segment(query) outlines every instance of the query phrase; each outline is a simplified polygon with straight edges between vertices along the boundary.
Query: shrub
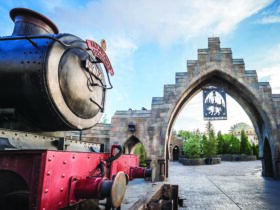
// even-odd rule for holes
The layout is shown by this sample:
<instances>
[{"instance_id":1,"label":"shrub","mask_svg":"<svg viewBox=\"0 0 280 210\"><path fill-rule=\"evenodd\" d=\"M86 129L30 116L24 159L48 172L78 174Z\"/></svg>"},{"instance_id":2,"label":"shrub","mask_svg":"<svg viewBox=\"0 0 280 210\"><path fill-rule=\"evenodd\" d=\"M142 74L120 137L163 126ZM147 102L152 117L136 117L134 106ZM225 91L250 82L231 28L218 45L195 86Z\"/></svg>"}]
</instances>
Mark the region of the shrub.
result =
<instances>
[{"instance_id":1,"label":"shrub","mask_svg":"<svg viewBox=\"0 0 280 210\"><path fill-rule=\"evenodd\" d=\"M189 139L185 141L183 147L184 153L187 158L193 159L200 158L201 154L201 147L200 136L198 135L194 135L189 138Z\"/></svg>"},{"instance_id":2,"label":"shrub","mask_svg":"<svg viewBox=\"0 0 280 210\"><path fill-rule=\"evenodd\" d=\"M145 163L146 157L145 150L143 144L139 143L136 145L136 147L133 153L139 155L139 162L140 166L146 166L146 161Z\"/></svg>"},{"instance_id":3,"label":"shrub","mask_svg":"<svg viewBox=\"0 0 280 210\"><path fill-rule=\"evenodd\" d=\"M258 160L259 158L259 145L252 144L254 145L252 145L253 155L255 155Z\"/></svg>"}]
</instances>

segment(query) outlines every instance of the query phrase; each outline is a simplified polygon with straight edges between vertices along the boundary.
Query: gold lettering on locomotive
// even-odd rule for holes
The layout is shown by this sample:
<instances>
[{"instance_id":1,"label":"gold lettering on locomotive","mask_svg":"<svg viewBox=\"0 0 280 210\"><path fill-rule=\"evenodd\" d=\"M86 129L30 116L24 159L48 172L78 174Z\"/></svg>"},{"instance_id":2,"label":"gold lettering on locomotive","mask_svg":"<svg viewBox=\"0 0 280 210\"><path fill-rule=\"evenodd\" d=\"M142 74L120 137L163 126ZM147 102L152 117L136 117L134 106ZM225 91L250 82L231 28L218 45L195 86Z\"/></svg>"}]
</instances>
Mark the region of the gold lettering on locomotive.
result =
<instances>
[{"instance_id":1,"label":"gold lettering on locomotive","mask_svg":"<svg viewBox=\"0 0 280 210\"><path fill-rule=\"evenodd\" d=\"M93 63L88 59L86 59L85 66L85 67L91 75L95 76L97 78L102 81L103 81L103 75L101 71L95 66L97 65Z\"/></svg>"},{"instance_id":2,"label":"gold lettering on locomotive","mask_svg":"<svg viewBox=\"0 0 280 210\"><path fill-rule=\"evenodd\" d=\"M91 40L86 40L87 45L90 50L92 51L93 55L97 57L103 64L107 72L111 74L113 77L114 73L111 63L105 52L102 48L101 46L100 46L95 42Z\"/></svg>"}]
</instances>

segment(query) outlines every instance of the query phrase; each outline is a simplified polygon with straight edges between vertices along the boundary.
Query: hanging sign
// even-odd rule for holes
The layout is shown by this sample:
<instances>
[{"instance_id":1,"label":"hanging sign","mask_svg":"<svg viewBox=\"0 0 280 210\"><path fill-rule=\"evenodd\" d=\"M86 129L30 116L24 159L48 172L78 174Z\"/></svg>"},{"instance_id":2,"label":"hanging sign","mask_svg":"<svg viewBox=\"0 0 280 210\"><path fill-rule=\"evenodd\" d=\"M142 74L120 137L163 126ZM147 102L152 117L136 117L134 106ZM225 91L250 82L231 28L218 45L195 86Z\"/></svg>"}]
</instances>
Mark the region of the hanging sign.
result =
<instances>
[{"instance_id":1,"label":"hanging sign","mask_svg":"<svg viewBox=\"0 0 280 210\"><path fill-rule=\"evenodd\" d=\"M227 113L226 98L226 94L224 90L225 89L213 87L203 88L203 108L204 120L208 120L206 121L213 120L226 120L227 118Z\"/></svg>"}]
</instances>

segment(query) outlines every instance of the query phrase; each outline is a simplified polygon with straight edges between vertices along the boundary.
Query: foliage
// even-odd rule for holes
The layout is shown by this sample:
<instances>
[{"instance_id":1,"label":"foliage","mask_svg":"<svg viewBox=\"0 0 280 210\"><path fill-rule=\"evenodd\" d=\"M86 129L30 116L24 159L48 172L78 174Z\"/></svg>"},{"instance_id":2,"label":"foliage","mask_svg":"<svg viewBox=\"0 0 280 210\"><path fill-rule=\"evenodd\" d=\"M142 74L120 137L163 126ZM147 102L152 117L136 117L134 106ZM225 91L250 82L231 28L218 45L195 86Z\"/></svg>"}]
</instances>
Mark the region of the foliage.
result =
<instances>
[{"instance_id":1,"label":"foliage","mask_svg":"<svg viewBox=\"0 0 280 210\"><path fill-rule=\"evenodd\" d=\"M206 147L204 147L208 140L206 135L204 134L202 137L201 146L202 156L204 157Z\"/></svg>"},{"instance_id":2,"label":"foliage","mask_svg":"<svg viewBox=\"0 0 280 210\"><path fill-rule=\"evenodd\" d=\"M217 148L217 153L220 154L224 154L224 147L225 141L221 132L220 130L217 135L217 145L218 143Z\"/></svg>"},{"instance_id":3,"label":"foliage","mask_svg":"<svg viewBox=\"0 0 280 210\"><path fill-rule=\"evenodd\" d=\"M232 134L225 134L223 136L224 142L223 149L223 153L221 154L229 154L230 152L230 146Z\"/></svg>"},{"instance_id":4,"label":"foliage","mask_svg":"<svg viewBox=\"0 0 280 210\"><path fill-rule=\"evenodd\" d=\"M210 130L209 137L208 139L206 138L203 139L203 152L205 157L212 157L216 155L217 153L217 147L218 143L215 138L215 135L213 130Z\"/></svg>"},{"instance_id":5,"label":"foliage","mask_svg":"<svg viewBox=\"0 0 280 210\"><path fill-rule=\"evenodd\" d=\"M241 134L241 138L240 153L242 154L251 155L251 146L247 136L245 133L245 132L242 128Z\"/></svg>"},{"instance_id":6,"label":"foliage","mask_svg":"<svg viewBox=\"0 0 280 210\"><path fill-rule=\"evenodd\" d=\"M206 131L202 137L199 131L193 132L181 130L178 135L185 139L185 142L183 146L183 151L187 158L211 157L215 156L217 154L242 154L251 155L252 153L258 157L259 152L258 145L253 145L251 146L247 136L242 129L241 136L241 140L238 139L233 133L229 134L223 134L219 131L216 138L215 137L214 128L211 122L212 121L208 121L205 127ZM239 123L238 126L243 125L242 123ZM232 128L237 127L235 124Z\"/></svg>"},{"instance_id":7,"label":"foliage","mask_svg":"<svg viewBox=\"0 0 280 210\"><path fill-rule=\"evenodd\" d=\"M191 134L190 138L185 141L183 145L183 150L186 157L191 159L200 158L201 156L201 140L200 135L196 134L192 135Z\"/></svg>"},{"instance_id":8,"label":"foliage","mask_svg":"<svg viewBox=\"0 0 280 210\"><path fill-rule=\"evenodd\" d=\"M218 153L221 154L239 154L240 152L240 140L232 134L226 134L219 136L219 133L217 138L218 140Z\"/></svg>"},{"instance_id":9,"label":"foliage","mask_svg":"<svg viewBox=\"0 0 280 210\"><path fill-rule=\"evenodd\" d=\"M254 145L252 145L253 155L255 155L258 160L259 158L259 145L252 144Z\"/></svg>"},{"instance_id":10,"label":"foliage","mask_svg":"<svg viewBox=\"0 0 280 210\"><path fill-rule=\"evenodd\" d=\"M231 151L232 154L239 154L240 152L240 140L236 137L233 135L231 135L230 143Z\"/></svg>"},{"instance_id":11,"label":"foliage","mask_svg":"<svg viewBox=\"0 0 280 210\"><path fill-rule=\"evenodd\" d=\"M143 144L139 143L136 145L135 151L134 149L134 154L140 155L139 156L140 166L146 166L146 161L145 163L146 157L145 150Z\"/></svg>"},{"instance_id":12,"label":"foliage","mask_svg":"<svg viewBox=\"0 0 280 210\"><path fill-rule=\"evenodd\" d=\"M178 136L184 139L185 140L189 139L193 134L189 131L181 130L178 132Z\"/></svg>"}]
</instances>

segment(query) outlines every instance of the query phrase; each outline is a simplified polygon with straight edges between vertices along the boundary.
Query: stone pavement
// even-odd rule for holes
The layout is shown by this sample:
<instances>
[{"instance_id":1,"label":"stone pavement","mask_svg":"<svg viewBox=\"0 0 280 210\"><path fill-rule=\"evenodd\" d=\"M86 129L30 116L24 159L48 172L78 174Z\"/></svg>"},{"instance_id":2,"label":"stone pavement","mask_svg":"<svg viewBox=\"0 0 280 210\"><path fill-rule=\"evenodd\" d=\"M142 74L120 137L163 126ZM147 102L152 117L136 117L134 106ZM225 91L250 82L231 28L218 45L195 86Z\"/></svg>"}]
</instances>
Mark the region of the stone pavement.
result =
<instances>
[{"instance_id":1,"label":"stone pavement","mask_svg":"<svg viewBox=\"0 0 280 210\"><path fill-rule=\"evenodd\" d=\"M194 210L224 210L237 210L241 209L248 210L262 210L266 209L271 210L280 210L280 181L273 180L272 178L265 178L261 176L261 161L235 162L225 162L215 165L193 166L183 166L177 162L170 162L169 178L168 182L175 184L179 184L179 196L184 199L184 206L179 209Z\"/></svg>"},{"instance_id":2,"label":"stone pavement","mask_svg":"<svg viewBox=\"0 0 280 210\"><path fill-rule=\"evenodd\" d=\"M217 165L191 166L184 166L177 162L170 161L169 176L167 183L175 184L179 185L179 196L184 199L184 206L179 208L181 210L238 210L280 210L280 181L273 180L272 178L265 178L261 176L261 165L260 161L237 162L223 162ZM143 180L135 180L129 183L124 201L121 210L137 210L150 197L158 190L162 183L163 182L155 183L144 182Z\"/></svg>"}]
</instances>

